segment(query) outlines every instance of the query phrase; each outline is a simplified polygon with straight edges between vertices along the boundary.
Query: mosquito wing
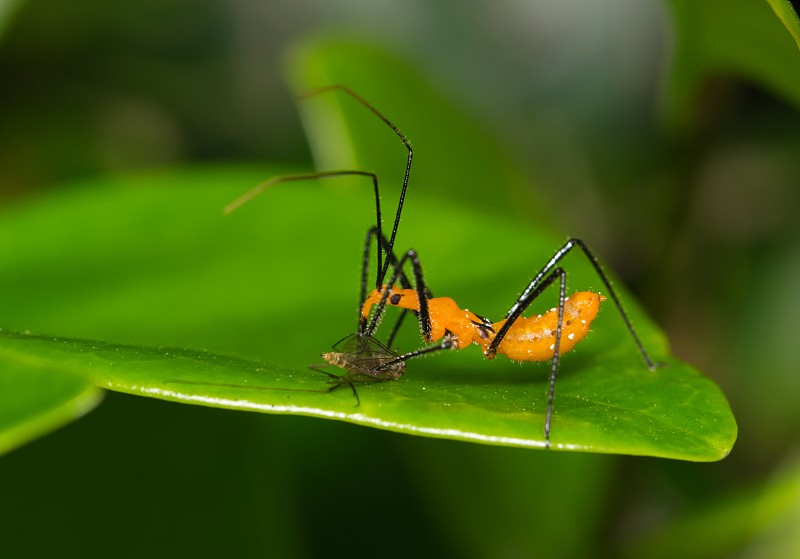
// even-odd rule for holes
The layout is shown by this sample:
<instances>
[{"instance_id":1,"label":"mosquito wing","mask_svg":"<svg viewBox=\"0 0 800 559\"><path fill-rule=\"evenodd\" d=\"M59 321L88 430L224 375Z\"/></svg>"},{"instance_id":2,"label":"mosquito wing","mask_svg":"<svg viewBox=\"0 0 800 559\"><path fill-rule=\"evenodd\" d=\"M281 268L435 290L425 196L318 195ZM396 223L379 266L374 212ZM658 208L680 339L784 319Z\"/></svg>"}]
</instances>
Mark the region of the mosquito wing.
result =
<instances>
[{"instance_id":1,"label":"mosquito wing","mask_svg":"<svg viewBox=\"0 0 800 559\"><path fill-rule=\"evenodd\" d=\"M334 352L325 353L321 356L330 364L341 368L360 376L369 377L366 381L397 380L405 371L405 362L401 361L390 363L397 358L397 354L391 350L378 340L368 335L353 334L341 340L334 345Z\"/></svg>"}]
</instances>

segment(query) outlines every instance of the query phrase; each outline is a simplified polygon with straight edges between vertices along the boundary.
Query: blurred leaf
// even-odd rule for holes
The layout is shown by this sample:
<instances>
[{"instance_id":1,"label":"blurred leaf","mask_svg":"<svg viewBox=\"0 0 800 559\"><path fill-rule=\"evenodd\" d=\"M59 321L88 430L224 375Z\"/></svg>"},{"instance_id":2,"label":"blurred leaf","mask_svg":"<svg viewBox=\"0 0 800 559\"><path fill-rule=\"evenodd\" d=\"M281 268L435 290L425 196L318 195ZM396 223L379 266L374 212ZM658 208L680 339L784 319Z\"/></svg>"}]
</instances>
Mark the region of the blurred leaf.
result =
<instances>
[{"instance_id":1,"label":"blurred leaf","mask_svg":"<svg viewBox=\"0 0 800 559\"><path fill-rule=\"evenodd\" d=\"M76 419L92 409L101 400L102 392L83 379L63 374L63 368L58 366L51 368L44 366L31 367L29 363L7 360L3 360L0 370L0 454L7 452L29 441L42 436ZM0 336L5 336L9 333L0 332Z\"/></svg>"},{"instance_id":2,"label":"blurred leaf","mask_svg":"<svg viewBox=\"0 0 800 559\"><path fill-rule=\"evenodd\" d=\"M330 83L346 85L374 104L379 111L401 129L410 141L415 154L411 178L410 202L406 211L414 213L416 206L412 197L426 189L464 205L484 209L493 208L505 211L519 211L519 198L535 199L536 186L522 172L476 117L461 106L458 95L436 89L430 79L408 61L374 45L336 36L321 35L307 40L290 51L288 58L289 80L298 94ZM384 197L393 203L397 196L405 169L406 151L400 141L385 125L350 98L342 94L326 94L305 101L299 105L318 168L358 168L376 171L383 182ZM537 218L549 222L549 215L540 206ZM503 185L497 188L487 188L487 185Z\"/></svg>"},{"instance_id":3,"label":"blurred leaf","mask_svg":"<svg viewBox=\"0 0 800 559\"><path fill-rule=\"evenodd\" d=\"M787 2L773 0L769 2L755 0L710 0L701 2L671 0L675 32L675 46L667 96L667 114L672 122L687 122L691 103L699 89L708 78L720 75L732 75L751 80L785 99L796 106L800 106L800 51L798 47L798 25L797 16Z\"/></svg>"},{"instance_id":4,"label":"blurred leaf","mask_svg":"<svg viewBox=\"0 0 800 559\"><path fill-rule=\"evenodd\" d=\"M0 39L1 39L7 26L14 16L16 12L22 4L22 0L0 0Z\"/></svg>"},{"instance_id":5,"label":"blurred leaf","mask_svg":"<svg viewBox=\"0 0 800 559\"><path fill-rule=\"evenodd\" d=\"M453 557L590 557L603 556L598 547L608 529L606 510L609 494L614 492L619 457L596 454L521 452L516 449L457 444L436 444L417 437L403 437L403 448L408 450L409 470L420 485L427 501L424 508L440 525L438 532L447 543L447 548ZM532 515L532 506L543 513Z\"/></svg>"},{"instance_id":6,"label":"blurred leaf","mask_svg":"<svg viewBox=\"0 0 800 559\"><path fill-rule=\"evenodd\" d=\"M210 348L228 346L225 337L237 337L259 359L238 359L202 352L104 344L100 342L4 334L2 355L16 365L85 375L96 385L127 392L221 407L328 417L404 432L506 445L541 446L547 365L520 366L499 360L486 364L476 349L413 363L401 381L361 388L361 407L345 389L331 394L251 389L260 388L325 389L325 378L304 368L334 340L355 327L343 310L351 308L365 223L344 219L329 238L303 234L303 223L323 223L331 216L347 215L356 199L369 198L368 189L348 195L316 189L313 185L284 185L225 220L218 211L240 188L201 189L196 174L175 174L158 179L143 176L140 188L92 190L57 204L44 204L0 224L0 238L16 241L0 244L4 293L15 293L16 306L0 311L7 321L35 331L98 332L104 329L84 324L107 324L112 318L123 326L133 311L144 310L150 322L142 328L178 332L185 328L206 329L221 336ZM614 309L606 306L591 335L564 363L558 386L552 438L556 448L705 460L722 459L731 448L737 428L719 388L687 366L675 361L653 373L645 368ZM431 251L431 263L444 260L449 250L476 250L489 256L470 280L502 286L501 277L513 277L518 290L532 274L531 260L499 262L483 232L490 229L500 238L527 239L525 253L543 260L558 245L557 240L505 219L446 206L423 194L417 194L422 220L408 236L425 240L440 229L463 232L444 252ZM318 262L305 256L331 253L340 237L350 239L349 273L343 273L338 257L324 261L324 289L319 288ZM631 304L631 315L655 358L665 359L664 341L643 314ZM277 334L265 334L243 321L233 332L222 336L235 318L255 305L262 308ZM570 280L575 287L599 283L586 262L570 256ZM219 184L253 184L243 174L205 171L203 180ZM37 301L49 311L69 309L65 316L36 321ZM252 264L266 248L270 252L266 267L254 269ZM243 388L182 384L175 381L237 384ZM116 337L147 338L140 332L116 333ZM503 289L507 307L517 289ZM227 312L226 326L215 320L219 312ZM277 235L296 235L291 242L279 242ZM300 207L303 222L287 210ZM295 273L302 264L310 267L308 273ZM82 320L74 321L79 306ZM450 278L462 276L456 268Z\"/></svg>"},{"instance_id":7,"label":"blurred leaf","mask_svg":"<svg viewBox=\"0 0 800 559\"><path fill-rule=\"evenodd\" d=\"M800 518L800 462L795 458L761 486L744 489L730 494L725 498L690 512L633 543L628 550L627 556L657 558L681 557L688 559L710 559L718 557L745 556L780 559L799 556L800 548L800 534L797 529Z\"/></svg>"},{"instance_id":8,"label":"blurred leaf","mask_svg":"<svg viewBox=\"0 0 800 559\"><path fill-rule=\"evenodd\" d=\"M767 0L773 10L794 38L800 49L800 19L792 3L788 0Z\"/></svg>"}]
</instances>

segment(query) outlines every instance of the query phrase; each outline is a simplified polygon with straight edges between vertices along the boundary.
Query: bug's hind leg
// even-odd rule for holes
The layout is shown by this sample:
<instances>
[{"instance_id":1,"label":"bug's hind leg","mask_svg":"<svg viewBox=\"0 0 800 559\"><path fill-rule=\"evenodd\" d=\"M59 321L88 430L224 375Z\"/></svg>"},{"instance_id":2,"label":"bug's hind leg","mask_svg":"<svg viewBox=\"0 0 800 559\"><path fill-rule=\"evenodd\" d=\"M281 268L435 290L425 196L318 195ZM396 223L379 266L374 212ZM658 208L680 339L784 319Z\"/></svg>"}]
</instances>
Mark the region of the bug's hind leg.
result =
<instances>
[{"instance_id":1,"label":"bug's hind leg","mask_svg":"<svg viewBox=\"0 0 800 559\"><path fill-rule=\"evenodd\" d=\"M537 285L532 290L526 290L514 305L515 312L511 316L498 331L485 353L489 358L494 357L498 347L502 342L509 330L533 301L548 287L557 280L559 281L559 294L557 310L557 318L555 338L553 345L553 355L550 374L544 427L545 447L550 448L550 433L556 380L560 359L560 349L561 337L564 320L564 309L566 298L566 272L558 266L543 279L539 280Z\"/></svg>"},{"instance_id":2,"label":"bug's hind leg","mask_svg":"<svg viewBox=\"0 0 800 559\"><path fill-rule=\"evenodd\" d=\"M560 351L561 335L563 324L566 289L566 274L561 268L557 268L550 277L557 276L559 279L559 300L555 341L553 345L554 350L549 381L547 406L546 413L544 430L545 438L545 448L549 448L550 444L550 432L554 399L555 386L560 357Z\"/></svg>"},{"instance_id":3,"label":"bug's hind leg","mask_svg":"<svg viewBox=\"0 0 800 559\"><path fill-rule=\"evenodd\" d=\"M558 264L567 254L577 247L584 255L590 263L606 289L610 298L613 302L623 320L626 327L645 363L650 370L654 370L659 366L649 355L639 337L607 275L603 270L597 258L582 240L575 238L570 238L556 252L532 280L506 314L506 318L510 322L518 317L528 305L534 292L541 292L537 289L544 279Z\"/></svg>"}]
</instances>

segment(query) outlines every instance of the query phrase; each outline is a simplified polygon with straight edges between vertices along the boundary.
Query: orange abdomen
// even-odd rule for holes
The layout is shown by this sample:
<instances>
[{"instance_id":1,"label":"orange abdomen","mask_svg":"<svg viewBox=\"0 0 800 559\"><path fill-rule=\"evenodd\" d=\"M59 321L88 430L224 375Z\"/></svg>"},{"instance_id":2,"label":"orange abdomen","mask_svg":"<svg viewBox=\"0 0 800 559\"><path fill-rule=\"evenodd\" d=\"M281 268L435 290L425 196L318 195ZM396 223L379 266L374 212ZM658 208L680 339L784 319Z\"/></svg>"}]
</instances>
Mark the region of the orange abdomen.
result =
<instances>
[{"instance_id":1,"label":"orange abdomen","mask_svg":"<svg viewBox=\"0 0 800 559\"><path fill-rule=\"evenodd\" d=\"M542 315L519 318L511 327L497 349L497 353L505 355L512 360L525 361L545 361L553 358L558 316L557 309L553 309ZM590 324L596 318L600 303L605 300L604 296L590 292L578 292L569 297L565 302L559 351L560 355L572 350L577 343L584 338L589 331ZM493 324L494 331L499 331L505 322L505 320ZM491 341L480 342L485 352Z\"/></svg>"}]
</instances>

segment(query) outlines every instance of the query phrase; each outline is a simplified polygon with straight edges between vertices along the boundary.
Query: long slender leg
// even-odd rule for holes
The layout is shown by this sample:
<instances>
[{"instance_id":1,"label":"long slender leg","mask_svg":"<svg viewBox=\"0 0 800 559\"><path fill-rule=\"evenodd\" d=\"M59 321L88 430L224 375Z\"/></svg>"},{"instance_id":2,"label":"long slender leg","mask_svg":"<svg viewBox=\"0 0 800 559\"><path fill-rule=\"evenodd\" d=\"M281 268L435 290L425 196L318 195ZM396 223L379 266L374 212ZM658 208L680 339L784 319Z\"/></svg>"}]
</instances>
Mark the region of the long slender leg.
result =
<instances>
[{"instance_id":1,"label":"long slender leg","mask_svg":"<svg viewBox=\"0 0 800 559\"><path fill-rule=\"evenodd\" d=\"M433 297L432 293L423 280L420 284L420 288L416 289L420 300L425 299L425 314L419 319L430 325L430 319L427 309L427 300ZM403 288L411 288L411 284L402 270L402 266L393 251L389 251L387 256L394 269L400 269L399 275L400 283ZM403 309L385 345L391 346L400 328L403 321L410 311L407 309ZM417 262L418 271L414 273L416 277L422 278L421 266ZM429 331L431 326L428 326Z\"/></svg>"},{"instance_id":2,"label":"long slender leg","mask_svg":"<svg viewBox=\"0 0 800 559\"><path fill-rule=\"evenodd\" d=\"M556 380L560 358L560 343L563 324L563 319L566 296L566 272L559 266L538 282L535 288L523 294L524 298L520 298L515 305L519 306L519 311L513 317L508 319L504 325L497 333L491 345L487 350L487 356L493 356L497 347L505 337L509 329L513 324L535 299L548 287L555 281L559 279L559 293L557 319L555 339L553 346L553 354L549 384L544 428L545 446L550 447L550 432Z\"/></svg>"},{"instance_id":3,"label":"long slender leg","mask_svg":"<svg viewBox=\"0 0 800 559\"><path fill-rule=\"evenodd\" d=\"M409 141L399 128L388 119L372 105L362 97L348 87L338 84L334 84L317 88L299 96L300 99L330 91L340 91L352 97L370 111L388 126L400 139L408 151L406 166L397 208L387 251L391 253L393 249L409 180L413 157L413 150ZM380 286L387 273L390 264L387 258L379 268L376 283L376 288ZM378 222L380 229L380 218Z\"/></svg>"},{"instance_id":4,"label":"long slender leg","mask_svg":"<svg viewBox=\"0 0 800 559\"><path fill-rule=\"evenodd\" d=\"M533 301L548 287L558 278L559 274L564 273L563 269L557 268L543 279L539 279L537 285L531 290L526 290L515 303L515 312L507 316L505 323L497 332L491 343L485 352L485 355L490 358L494 358L498 347L502 342L509 330Z\"/></svg>"},{"instance_id":5,"label":"long slender leg","mask_svg":"<svg viewBox=\"0 0 800 559\"><path fill-rule=\"evenodd\" d=\"M538 287L546 275L576 246L580 249L592 265L608 292L609 296L618 310L635 344L647 366L651 370L655 370L658 366L649 356L624 309L618 296L611 283L597 259L581 239L570 238L554 255L532 280L506 314L507 321L487 350L487 356L492 356L496 353L497 347L502 339L500 333L504 336L510 326L522 313L533 298L542 291Z\"/></svg>"},{"instance_id":6,"label":"long slender leg","mask_svg":"<svg viewBox=\"0 0 800 559\"><path fill-rule=\"evenodd\" d=\"M550 443L550 432L553 407L556 378L560 357L560 344L563 321L566 287L566 275L562 268L557 268L550 277L557 274L560 280L556 336L554 344L554 353L551 365L551 372L549 381L548 396L544 430L545 438L545 447L549 449Z\"/></svg>"},{"instance_id":7,"label":"long slender leg","mask_svg":"<svg viewBox=\"0 0 800 559\"><path fill-rule=\"evenodd\" d=\"M360 283L360 288L359 301L357 309L358 324L357 331L359 335L364 335L366 326L364 321L361 316L361 310L366 300L367 294L368 277L369 271L369 262L372 239L376 235L378 239L378 252L380 255L381 241L382 234L378 228L370 228L367 233L363 250L362 265L362 271ZM379 269L382 264L379 262Z\"/></svg>"},{"instance_id":8,"label":"long slender leg","mask_svg":"<svg viewBox=\"0 0 800 559\"><path fill-rule=\"evenodd\" d=\"M409 180L413 156L413 151L409 141L399 128L362 97L347 87L340 85L330 85L314 89L297 97L302 99L329 91L340 91L347 94L369 110L388 126L400 139L408 152L407 160L400 195L390 238L386 244L378 243L377 258L376 288L381 286L390 265L390 260L382 258L382 252L385 248L390 254L393 248L399 224ZM305 180L328 177L352 175L372 177L376 207L376 227L380 238L384 239L381 229L382 223L380 205L380 200L377 175L369 172L356 170L339 170L274 177L258 185L225 207L225 214L230 213L271 186L284 182Z\"/></svg>"},{"instance_id":9,"label":"long slender leg","mask_svg":"<svg viewBox=\"0 0 800 559\"><path fill-rule=\"evenodd\" d=\"M441 342L435 345L429 346L400 355L392 360L382 364L377 370L388 368L399 362L406 361L410 359L442 350L448 350L456 348L457 346L455 338L449 335L445 335Z\"/></svg>"},{"instance_id":10,"label":"long slender leg","mask_svg":"<svg viewBox=\"0 0 800 559\"><path fill-rule=\"evenodd\" d=\"M395 268L398 264L397 259L393 252L388 246L388 242L377 227L373 227L368 230L365 241L363 252L359 305L357 310L359 318L358 333L361 335L367 334L367 323L361 317L361 310L367 298L367 290L369 270L369 263L372 240L374 236L380 249L381 243L386 250L386 258ZM407 313L404 311L398 319L386 344L390 346L399 328L401 323ZM401 268L397 279L404 288L410 288L411 284L404 273ZM379 307L376 312L378 313L378 321L385 305L385 300L384 305ZM375 330L373 326L370 331L370 335Z\"/></svg>"},{"instance_id":11,"label":"long slender leg","mask_svg":"<svg viewBox=\"0 0 800 559\"><path fill-rule=\"evenodd\" d=\"M532 280L506 314L506 322L499 330L486 352L487 357L493 357L496 353L497 349L509 330L531 303L535 299L556 279L560 279L560 285L557 324L554 352L551 368L545 424L545 444L549 447L550 441L549 437L551 424L556 379L560 357L560 340L563 323L566 283L566 275L563 269L555 266L574 248L578 246L590 262L608 291L639 351L649 369L654 370L657 366L648 355L609 280L596 258L583 241L571 238L562 246Z\"/></svg>"}]
</instances>

